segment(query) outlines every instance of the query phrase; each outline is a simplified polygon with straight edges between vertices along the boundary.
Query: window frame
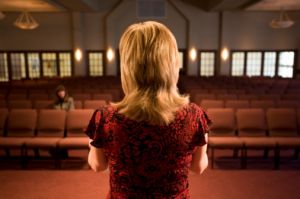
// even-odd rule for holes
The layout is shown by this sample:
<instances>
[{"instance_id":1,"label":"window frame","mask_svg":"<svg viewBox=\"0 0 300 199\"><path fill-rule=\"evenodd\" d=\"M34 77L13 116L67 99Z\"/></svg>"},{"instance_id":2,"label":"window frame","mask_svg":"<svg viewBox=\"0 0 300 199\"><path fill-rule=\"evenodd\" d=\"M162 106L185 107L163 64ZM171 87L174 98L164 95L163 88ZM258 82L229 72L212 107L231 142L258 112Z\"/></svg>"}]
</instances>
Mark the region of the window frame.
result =
<instances>
[{"instance_id":1,"label":"window frame","mask_svg":"<svg viewBox=\"0 0 300 199\"><path fill-rule=\"evenodd\" d=\"M27 56L27 50L26 52L24 51L6 51L7 55L7 60L8 58L7 62L9 74L9 81L16 81L24 79L28 79L29 71L27 65L28 67ZM22 77L19 79L13 79L12 63L11 54L24 54L25 70L25 78L22 78Z\"/></svg>"},{"instance_id":2,"label":"window frame","mask_svg":"<svg viewBox=\"0 0 300 199\"><path fill-rule=\"evenodd\" d=\"M59 54L62 53L70 53L71 65L71 77L74 76L74 52L71 50L52 50L46 51L48 50L42 50L44 51L39 51L40 55L41 70L41 74L40 77L53 78L67 78L68 76L61 77L60 65ZM57 75L52 77L44 76L43 66L43 62L42 55L44 53L55 53L56 59L56 65Z\"/></svg>"},{"instance_id":3,"label":"window frame","mask_svg":"<svg viewBox=\"0 0 300 199\"><path fill-rule=\"evenodd\" d=\"M74 68L74 58L75 60L74 52L72 51L57 51L56 55L57 59L58 65L59 70L58 77L62 78L66 78L71 77L75 75ZM70 67L71 72L70 70L71 73L70 76L61 76L60 58L60 54L63 53L70 53L71 69Z\"/></svg>"},{"instance_id":4,"label":"window frame","mask_svg":"<svg viewBox=\"0 0 300 199\"><path fill-rule=\"evenodd\" d=\"M262 72L264 68L264 55L265 53L261 51L250 51L245 54L246 60L246 62L244 62L245 66L245 68L244 68L246 76L248 76L248 73L252 72L250 71L252 70L248 69L248 63L249 65L248 60L249 62L248 57L249 59L248 53L260 53L261 57L260 58L260 75L249 75L249 77L262 76Z\"/></svg>"},{"instance_id":5,"label":"window frame","mask_svg":"<svg viewBox=\"0 0 300 199\"><path fill-rule=\"evenodd\" d=\"M62 78L64 78L60 76L60 68L59 57L59 53L70 53L71 63L71 76L74 76L74 55L72 50L1 50L0 53L6 53L7 55L8 75L8 82L12 81L16 81L12 79L11 56L11 54L16 53L22 53L24 54L25 62L25 70L26 76L25 78L21 78L20 80L27 79L36 79L45 77L48 78L58 78L56 77ZM55 53L56 55L56 62L57 76L50 77L44 76L43 65L42 53ZM30 54L31 53L37 53L39 57L40 67L40 72L39 77L35 78L30 78L29 75L29 67L28 54Z\"/></svg>"},{"instance_id":6,"label":"window frame","mask_svg":"<svg viewBox=\"0 0 300 199\"><path fill-rule=\"evenodd\" d=\"M42 77L41 75L43 74L42 59L41 60L42 56L41 54L43 54L39 52L41 51L26 51L25 56L26 72L26 79L37 79ZM39 77L32 78L30 77L29 68L29 62L28 58L29 56L27 55L33 53L32 54L34 53L38 54L39 64L40 69L39 72Z\"/></svg>"},{"instance_id":7,"label":"window frame","mask_svg":"<svg viewBox=\"0 0 300 199\"><path fill-rule=\"evenodd\" d=\"M199 49L201 50L197 50L197 76L200 77L206 77L208 76L203 76L200 74L201 70L201 62L200 64L201 58L201 53L214 53L214 72L212 76L209 77L212 77L216 76L217 62L217 60L218 62L217 57L219 54L218 55L218 50L208 49Z\"/></svg>"},{"instance_id":8,"label":"window frame","mask_svg":"<svg viewBox=\"0 0 300 199\"><path fill-rule=\"evenodd\" d=\"M290 51L294 52L294 59L293 72L293 76L290 78L295 78L297 74L299 74L297 67L297 56L298 52L297 49L286 49L274 50L270 49L264 50L252 50L254 49L248 50L239 50L235 49L230 51L230 72L229 76L234 76L232 75L233 53L237 52L241 52L244 53L244 62L243 75L239 77L243 77L247 76L246 71L247 73L247 62L248 52L258 52L262 53L261 60L261 72L259 77L270 77L268 76L264 76L264 63L265 53L270 52L274 52L276 53L275 68L275 73L273 77L272 78L280 77L278 76L279 62L279 56L280 52Z\"/></svg>"},{"instance_id":9,"label":"window frame","mask_svg":"<svg viewBox=\"0 0 300 199\"><path fill-rule=\"evenodd\" d=\"M86 64L87 68L86 66L87 70L86 68L87 76L90 77L94 77L96 76L91 76L90 73L90 65L89 54L92 53L102 53L103 55L103 75L98 77L106 76L106 50L86 50L85 52L86 60Z\"/></svg>"},{"instance_id":10,"label":"window frame","mask_svg":"<svg viewBox=\"0 0 300 199\"><path fill-rule=\"evenodd\" d=\"M9 62L10 62L9 56L7 51L0 50L1 55L2 54L6 54L6 59L7 73L7 82L6 80L2 81L0 81L0 83L9 82L10 80L10 72L11 74L10 70L11 70L9 66Z\"/></svg>"},{"instance_id":11,"label":"window frame","mask_svg":"<svg viewBox=\"0 0 300 199\"><path fill-rule=\"evenodd\" d=\"M233 53L240 53L240 52L244 53L244 59L243 74L241 76L245 76L246 72L246 67L247 53L244 52L246 51L232 50L230 53L230 73L229 75L233 77L240 77L238 76L236 76L232 75L233 69Z\"/></svg>"}]
</instances>

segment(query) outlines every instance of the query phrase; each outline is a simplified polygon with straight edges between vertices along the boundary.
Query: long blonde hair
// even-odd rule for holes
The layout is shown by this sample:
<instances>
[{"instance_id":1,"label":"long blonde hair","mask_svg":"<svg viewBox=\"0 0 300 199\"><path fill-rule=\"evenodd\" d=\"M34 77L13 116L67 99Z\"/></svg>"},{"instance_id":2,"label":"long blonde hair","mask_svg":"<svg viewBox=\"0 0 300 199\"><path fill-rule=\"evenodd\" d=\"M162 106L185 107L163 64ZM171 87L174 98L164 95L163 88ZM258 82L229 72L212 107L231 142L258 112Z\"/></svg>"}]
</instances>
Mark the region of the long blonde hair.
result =
<instances>
[{"instance_id":1,"label":"long blonde hair","mask_svg":"<svg viewBox=\"0 0 300 199\"><path fill-rule=\"evenodd\" d=\"M117 108L119 113L123 114L129 118L138 121L145 121L151 124L166 125L174 120L175 112L180 108L188 104L189 100L187 96L181 96L178 92L177 85L179 74L179 58L177 44L175 38L171 32L167 27L160 23L151 21L130 25L125 31L122 36L119 44L121 64L121 78L122 86L125 96L121 101L112 105Z\"/></svg>"}]
</instances>

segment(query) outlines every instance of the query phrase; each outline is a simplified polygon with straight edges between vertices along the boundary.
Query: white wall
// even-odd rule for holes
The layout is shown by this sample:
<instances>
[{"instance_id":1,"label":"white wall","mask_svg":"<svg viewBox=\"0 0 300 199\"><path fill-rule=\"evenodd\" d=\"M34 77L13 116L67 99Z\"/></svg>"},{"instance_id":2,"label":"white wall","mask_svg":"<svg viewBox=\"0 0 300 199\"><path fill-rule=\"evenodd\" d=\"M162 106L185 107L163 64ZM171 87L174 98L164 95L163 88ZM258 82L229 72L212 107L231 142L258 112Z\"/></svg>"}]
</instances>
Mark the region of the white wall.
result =
<instances>
[{"instance_id":1,"label":"white wall","mask_svg":"<svg viewBox=\"0 0 300 199\"><path fill-rule=\"evenodd\" d=\"M111 47L117 50L118 46L119 40L126 27L133 23L141 22L142 21L149 20L151 19L143 19L137 18L136 13L136 0L127 0L118 7L108 18L108 38L107 43L108 47ZM183 18L168 4L166 4L166 17L164 18L152 19L152 20L159 21L167 25L173 33L177 39L179 49L180 48L185 48L185 30L186 24ZM112 62L107 64L107 74L112 75L116 74L117 69L116 68L116 62Z\"/></svg>"},{"instance_id":2,"label":"white wall","mask_svg":"<svg viewBox=\"0 0 300 199\"><path fill-rule=\"evenodd\" d=\"M83 16L83 27L84 33L83 37L85 48L91 50L95 50L104 49L103 33L104 21L104 13L85 13Z\"/></svg>"},{"instance_id":3,"label":"white wall","mask_svg":"<svg viewBox=\"0 0 300 199\"><path fill-rule=\"evenodd\" d=\"M141 19L136 17L136 4L135 0L126 0L107 17L107 40L104 42L105 20L106 13L83 13L74 18L74 14L70 13L34 13L33 16L40 22L40 27L35 30L29 31L23 31L16 28L12 25L19 13L6 13L6 18L0 22L0 50L71 50L78 45L84 50L105 50L108 46L118 50L118 44L120 36L127 26L133 23L149 19ZM276 30L269 28L268 23L279 14L275 12L224 12L223 17L223 45L231 49L253 50L282 49L296 49L300 51L300 12L289 12L291 18L296 21L295 26L291 28L282 30ZM174 0L173 2L188 19L190 24L189 32L186 30L187 24L184 18L168 3L166 5L166 18L154 19L167 25L174 34L177 39L179 48L189 48L194 47L201 50L218 50L218 24L219 22L218 13L209 13L192 6L185 4L179 0ZM197 61L188 60L188 75L197 75L198 71L198 65ZM86 75L86 62L77 63L75 73L77 75ZM115 75L117 72L116 60L107 64L107 75ZM221 63L220 73L223 75L229 75L230 71L229 61ZM300 70L300 56L298 56L297 66ZM185 43L188 36L190 43ZM80 27L80 31L73 27Z\"/></svg>"}]
</instances>

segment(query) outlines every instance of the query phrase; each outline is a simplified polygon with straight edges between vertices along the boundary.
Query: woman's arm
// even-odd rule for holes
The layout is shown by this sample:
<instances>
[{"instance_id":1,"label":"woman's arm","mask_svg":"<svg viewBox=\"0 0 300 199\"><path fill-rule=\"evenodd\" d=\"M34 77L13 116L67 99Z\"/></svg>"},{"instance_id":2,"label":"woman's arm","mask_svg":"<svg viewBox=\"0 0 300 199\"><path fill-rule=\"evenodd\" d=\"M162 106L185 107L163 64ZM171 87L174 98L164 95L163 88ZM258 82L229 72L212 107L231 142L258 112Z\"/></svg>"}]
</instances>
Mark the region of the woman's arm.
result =
<instances>
[{"instance_id":1,"label":"woman's arm","mask_svg":"<svg viewBox=\"0 0 300 199\"><path fill-rule=\"evenodd\" d=\"M207 148L207 144L204 145L200 147L197 147L192 157L191 165L190 166L190 170L197 174L200 174L207 168L208 164ZM205 134L205 139L207 143L208 137L208 136L209 135Z\"/></svg>"},{"instance_id":2,"label":"woman's arm","mask_svg":"<svg viewBox=\"0 0 300 199\"><path fill-rule=\"evenodd\" d=\"M88 156L88 162L90 166L93 170L97 172L106 170L108 166L108 162L106 157L102 148L97 148L89 144L90 150ZM91 139L90 141L92 141Z\"/></svg>"}]
</instances>

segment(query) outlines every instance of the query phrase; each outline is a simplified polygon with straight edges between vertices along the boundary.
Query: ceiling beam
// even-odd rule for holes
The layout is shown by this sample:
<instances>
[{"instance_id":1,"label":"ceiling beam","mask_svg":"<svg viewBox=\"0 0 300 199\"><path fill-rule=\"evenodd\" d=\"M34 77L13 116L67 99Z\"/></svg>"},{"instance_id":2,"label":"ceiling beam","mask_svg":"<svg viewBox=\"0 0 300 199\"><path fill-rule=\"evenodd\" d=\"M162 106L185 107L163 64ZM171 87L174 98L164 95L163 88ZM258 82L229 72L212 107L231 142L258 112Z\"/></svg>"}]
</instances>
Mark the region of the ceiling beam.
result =
<instances>
[{"instance_id":1,"label":"ceiling beam","mask_svg":"<svg viewBox=\"0 0 300 199\"><path fill-rule=\"evenodd\" d=\"M186 3L197 7L201 9L206 11L210 11L219 4L222 3L223 0L209 0L211 1L205 0L181 0Z\"/></svg>"},{"instance_id":2,"label":"ceiling beam","mask_svg":"<svg viewBox=\"0 0 300 199\"><path fill-rule=\"evenodd\" d=\"M65 8L66 10L74 12L90 12L97 11L98 9L98 4L97 0L48 0L46 1L51 1Z\"/></svg>"},{"instance_id":3,"label":"ceiling beam","mask_svg":"<svg viewBox=\"0 0 300 199\"><path fill-rule=\"evenodd\" d=\"M197 7L203 10L210 12L230 11L239 10L243 10L263 0L180 0L186 3Z\"/></svg>"},{"instance_id":4,"label":"ceiling beam","mask_svg":"<svg viewBox=\"0 0 300 199\"><path fill-rule=\"evenodd\" d=\"M262 0L249 0L249 1L243 4L239 7L240 10L244 10L253 5L258 3L259 2L264 1Z\"/></svg>"},{"instance_id":5,"label":"ceiling beam","mask_svg":"<svg viewBox=\"0 0 300 199\"><path fill-rule=\"evenodd\" d=\"M206 1L207 6L206 4L206 10L209 11L213 11L214 10L221 5L223 5L221 4L225 1L223 0L214 0L210 1Z\"/></svg>"}]
</instances>

